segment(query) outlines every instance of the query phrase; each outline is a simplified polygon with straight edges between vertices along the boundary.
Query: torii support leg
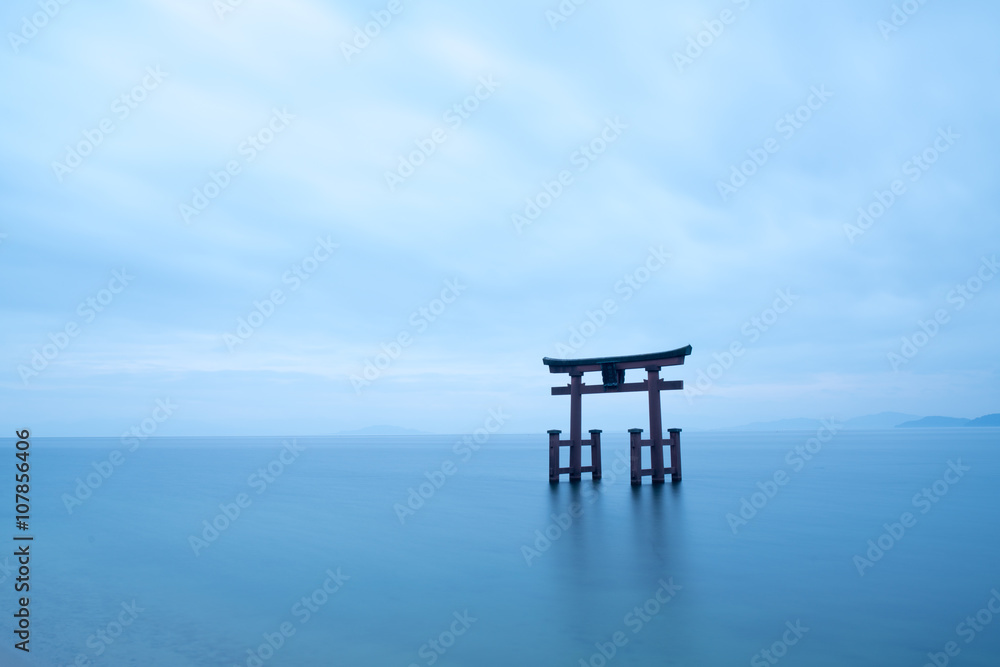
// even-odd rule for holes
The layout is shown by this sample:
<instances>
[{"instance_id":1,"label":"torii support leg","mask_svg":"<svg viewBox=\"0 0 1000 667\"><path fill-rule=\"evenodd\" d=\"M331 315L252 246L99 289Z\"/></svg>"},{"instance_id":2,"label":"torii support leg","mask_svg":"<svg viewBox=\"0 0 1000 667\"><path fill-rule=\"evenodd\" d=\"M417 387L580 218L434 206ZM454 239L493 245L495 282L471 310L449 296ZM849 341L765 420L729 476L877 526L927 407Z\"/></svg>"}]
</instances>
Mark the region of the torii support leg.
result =
<instances>
[{"instance_id":1,"label":"torii support leg","mask_svg":"<svg viewBox=\"0 0 1000 667\"><path fill-rule=\"evenodd\" d=\"M641 485L641 439L642 429L636 428L628 429L630 440L630 459L631 485Z\"/></svg>"},{"instance_id":2,"label":"torii support leg","mask_svg":"<svg viewBox=\"0 0 1000 667\"><path fill-rule=\"evenodd\" d=\"M571 374L570 439L570 481L581 481L582 475L582 372Z\"/></svg>"},{"instance_id":3,"label":"torii support leg","mask_svg":"<svg viewBox=\"0 0 1000 667\"><path fill-rule=\"evenodd\" d=\"M672 479L673 483L682 481L681 466L680 435L682 429L678 428L668 428L670 439L670 450Z\"/></svg>"},{"instance_id":4,"label":"torii support leg","mask_svg":"<svg viewBox=\"0 0 1000 667\"><path fill-rule=\"evenodd\" d=\"M549 479L550 483L559 483L559 464L560 460L559 451L561 430L549 430Z\"/></svg>"},{"instance_id":5,"label":"torii support leg","mask_svg":"<svg viewBox=\"0 0 1000 667\"><path fill-rule=\"evenodd\" d=\"M600 434L603 432L599 429L590 429L591 441L591 458L592 480L600 480L602 477L602 470L601 449Z\"/></svg>"},{"instance_id":6,"label":"torii support leg","mask_svg":"<svg viewBox=\"0 0 1000 667\"><path fill-rule=\"evenodd\" d=\"M648 374L648 385L651 457L652 480L653 484L665 482L662 430L659 382L659 367L650 367L646 369Z\"/></svg>"}]
</instances>

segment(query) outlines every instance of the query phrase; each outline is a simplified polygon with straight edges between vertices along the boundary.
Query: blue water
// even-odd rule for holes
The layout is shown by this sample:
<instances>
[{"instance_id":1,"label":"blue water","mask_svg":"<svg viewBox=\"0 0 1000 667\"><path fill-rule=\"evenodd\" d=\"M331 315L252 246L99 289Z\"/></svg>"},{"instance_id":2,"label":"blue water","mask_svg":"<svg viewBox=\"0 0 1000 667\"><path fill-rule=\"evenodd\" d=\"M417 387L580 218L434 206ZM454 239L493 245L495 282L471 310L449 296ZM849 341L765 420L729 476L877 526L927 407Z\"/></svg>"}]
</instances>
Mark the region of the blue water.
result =
<instances>
[{"instance_id":1,"label":"blue water","mask_svg":"<svg viewBox=\"0 0 1000 667\"><path fill-rule=\"evenodd\" d=\"M772 664L760 652L783 665L923 665L952 641L959 652L948 664L972 667L1000 665L1000 617L983 611L1000 583L1000 429L840 432L800 466L786 456L816 433L683 433L684 482L631 488L624 461L626 437L605 433L605 480L548 485L546 436L493 436L476 451L453 449L458 437L296 438L301 450L277 465L282 438L153 439L131 452L116 439L38 439L33 442L32 651L26 665L160 665L168 667L254 665L307 667L444 665L721 665ZM81 503L67 510L64 497L116 449L125 461ZM251 503L196 554L189 541L242 493ZM4 636L0 660L11 665L12 576L0 569ZM429 478L443 484L402 520L395 509ZM763 506L734 532L727 514L738 515L743 498ZM855 561L880 537L892 546L862 570ZM882 534L907 511L914 517L898 539ZM270 463L277 474L265 485L247 478ZM787 483L752 496L781 470ZM979 631L958 625L980 612ZM3 503L3 525L12 525L11 503ZM300 599L312 596L313 610L306 619ZM926 487L936 500L912 501ZM265 646L265 633L280 647ZM249 659L248 649L267 659Z\"/></svg>"}]
</instances>

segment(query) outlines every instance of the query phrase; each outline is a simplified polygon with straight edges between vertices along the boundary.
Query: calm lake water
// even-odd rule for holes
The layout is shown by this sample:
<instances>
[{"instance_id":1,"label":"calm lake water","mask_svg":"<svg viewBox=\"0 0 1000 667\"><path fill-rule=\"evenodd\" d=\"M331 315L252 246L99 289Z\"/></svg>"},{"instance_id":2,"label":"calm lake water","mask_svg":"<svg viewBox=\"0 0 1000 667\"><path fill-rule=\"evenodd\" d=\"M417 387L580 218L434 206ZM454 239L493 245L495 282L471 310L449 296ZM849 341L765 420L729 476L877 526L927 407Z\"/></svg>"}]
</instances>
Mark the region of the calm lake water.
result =
<instances>
[{"instance_id":1,"label":"calm lake water","mask_svg":"<svg viewBox=\"0 0 1000 667\"><path fill-rule=\"evenodd\" d=\"M461 436L297 438L290 449L278 438L164 438L147 441L132 452L117 439L41 439L33 440L32 651L25 665L282 666L546 665L906 665L943 664L996 667L1000 659L1000 607L1000 429L842 431L805 459L796 454L816 433L683 433L684 481L678 484L629 486L626 434L604 433L604 481L549 486L546 436L491 436L477 451L460 444ZM13 558L0 556L3 630L0 664L12 664ZM105 480L97 470L116 449L123 457ZM6 526L13 526L10 497L0 510ZM90 476L97 489L76 488Z\"/></svg>"}]
</instances>

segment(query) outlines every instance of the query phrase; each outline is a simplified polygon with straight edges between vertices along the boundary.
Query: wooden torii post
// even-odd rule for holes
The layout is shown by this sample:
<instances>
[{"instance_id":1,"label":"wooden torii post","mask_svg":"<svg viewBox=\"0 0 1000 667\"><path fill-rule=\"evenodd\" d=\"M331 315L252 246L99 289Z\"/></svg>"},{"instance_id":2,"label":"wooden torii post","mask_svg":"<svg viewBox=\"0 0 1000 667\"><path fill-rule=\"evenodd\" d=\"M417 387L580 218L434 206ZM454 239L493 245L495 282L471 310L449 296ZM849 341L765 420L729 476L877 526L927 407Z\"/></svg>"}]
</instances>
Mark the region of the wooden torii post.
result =
<instances>
[{"instance_id":1,"label":"wooden torii post","mask_svg":"<svg viewBox=\"0 0 1000 667\"><path fill-rule=\"evenodd\" d=\"M683 390L683 381L667 381L659 378L660 369L665 366L681 365L693 349L689 346L665 352L626 356L582 359L561 359L543 358L551 373L567 373L570 377L569 385L551 388L552 395L570 395L570 439L560 440L561 430L549 430L549 481L558 483L562 473L568 473L570 481L579 481L583 472L590 472L594 480L602 479L600 439L601 429L590 429L590 439L582 440L582 395L587 394L647 391L649 400L649 419L650 439L641 439L642 429L629 429L630 438L631 484L641 484L642 476L652 476L652 483L663 483L668 471L673 481L681 481L680 428L669 428L670 466L664 467L663 447L664 443L661 419L660 390ZM647 379L640 382L625 383L625 370L642 368L647 372ZM599 370L602 374L602 385L585 385L582 381L583 373ZM651 447L651 468L641 469L641 447ZM560 447L570 447L569 467L559 467ZM591 447L591 466L582 466L582 449L585 445Z\"/></svg>"}]
</instances>

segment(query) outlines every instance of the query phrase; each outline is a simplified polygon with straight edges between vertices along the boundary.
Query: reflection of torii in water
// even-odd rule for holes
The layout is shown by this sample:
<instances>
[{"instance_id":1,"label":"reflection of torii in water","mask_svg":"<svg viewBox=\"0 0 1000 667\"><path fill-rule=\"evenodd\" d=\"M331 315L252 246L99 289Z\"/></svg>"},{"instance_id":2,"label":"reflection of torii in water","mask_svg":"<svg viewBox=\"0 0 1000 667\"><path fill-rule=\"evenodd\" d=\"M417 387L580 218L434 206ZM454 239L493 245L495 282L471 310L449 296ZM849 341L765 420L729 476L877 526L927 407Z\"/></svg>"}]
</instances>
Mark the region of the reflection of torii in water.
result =
<instances>
[{"instance_id":1,"label":"reflection of torii in water","mask_svg":"<svg viewBox=\"0 0 1000 667\"><path fill-rule=\"evenodd\" d=\"M571 381L568 386L552 387L552 395L567 395L571 397L570 440L559 440L560 430L549 430L549 482L558 482L562 473L569 473L570 481L580 481L582 472L590 472L593 480L601 479L600 429L590 429L591 439L582 440L581 413L582 394L619 392L648 391L650 440L641 439L642 428L629 429L631 457L631 484L641 484L641 476L652 476L652 483L663 483L667 472L671 473L672 481L681 481L680 436L681 428L669 428L670 466L664 467L660 398L660 390L683 390L683 381L668 381L658 378L662 366L681 365L693 349L690 345L672 351L626 356L579 359L574 360L542 358L552 373L569 373ZM625 369L640 369L647 370L647 379L641 382L625 383ZM603 385L583 385L582 380L583 373L601 370ZM641 469L641 448L645 446L651 447L651 468ZM559 467L559 447L570 446L569 467ZM591 446L591 466L582 466L582 446Z\"/></svg>"}]
</instances>

